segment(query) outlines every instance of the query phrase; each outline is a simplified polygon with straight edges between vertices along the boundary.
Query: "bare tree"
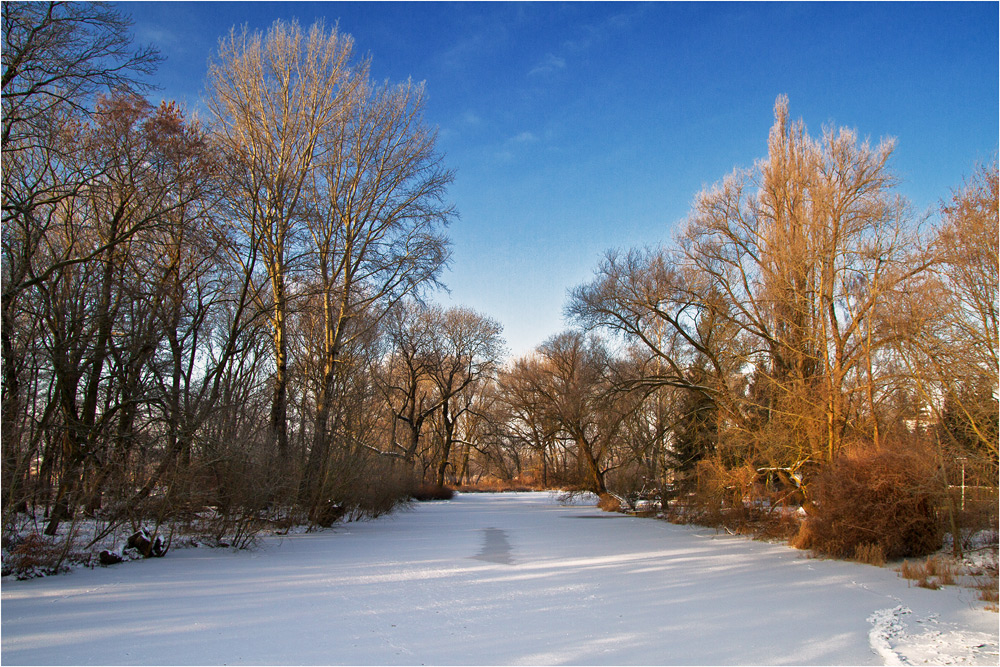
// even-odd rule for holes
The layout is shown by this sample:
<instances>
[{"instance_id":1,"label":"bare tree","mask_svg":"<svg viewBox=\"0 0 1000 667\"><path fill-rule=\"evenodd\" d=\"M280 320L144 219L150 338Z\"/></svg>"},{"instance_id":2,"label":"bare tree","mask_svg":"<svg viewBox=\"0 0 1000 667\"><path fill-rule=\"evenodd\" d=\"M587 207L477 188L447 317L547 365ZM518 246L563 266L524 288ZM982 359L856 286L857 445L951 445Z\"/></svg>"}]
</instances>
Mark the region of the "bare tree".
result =
<instances>
[{"instance_id":1,"label":"bare tree","mask_svg":"<svg viewBox=\"0 0 1000 667\"><path fill-rule=\"evenodd\" d=\"M314 436L300 494L304 499L315 495L315 474L328 454L329 423L340 352L349 339L350 326L363 313L378 324L395 302L435 282L448 257L447 241L441 232L453 215L452 207L444 202L445 191L453 175L443 167L436 147L436 134L422 123L423 91L409 84L376 86L367 80L367 68L362 66L346 112L321 135L322 156L312 182L313 214L308 220L312 258L318 279L316 288L323 305L324 340ZM364 328L353 327L358 335Z\"/></svg>"},{"instance_id":2,"label":"bare tree","mask_svg":"<svg viewBox=\"0 0 1000 667\"><path fill-rule=\"evenodd\" d=\"M430 377L431 354L434 332L431 326L431 310L416 301L407 300L398 303L386 319L385 334L389 351L380 369L380 386L393 416L392 439L393 451L398 451L405 462L412 462L419 449L424 426L429 417L440 407L440 401ZM396 433L399 421L403 424L407 435L401 444Z\"/></svg>"},{"instance_id":3,"label":"bare tree","mask_svg":"<svg viewBox=\"0 0 1000 667\"><path fill-rule=\"evenodd\" d=\"M289 311L289 276L297 258L294 247L296 230L310 213L306 191L322 152L322 137L345 113L352 86L349 63L353 43L349 36L326 30L322 23L314 24L305 35L297 23L275 22L266 33L234 30L222 41L208 73L208 101L220 147L226 156L232 188L229 204L234 220L263 261L270 290L270 307L275 367L271 416L271 438L282 466L288 464L286 319Z\"/></svg>"},{"instance_id":4,"label":"bare tree","mask_svg":"<svg viewBox=\"0 0 1000 667\"><path fill-rule=\"evenodd\" d=\"M953 457L966 457L981 479L995 484L998 434L997 414L998 360L998 197L997 168L995 164L988 167L980 167L962 189L954 193L950 202L942 205L943 222L930 249L939 261L908 302L897 303L884 323L898 331L896 346L907 377L913 380L916 395L923 412L917 418L932 417L937 424L936 430Z\"/></svg>"},{"instance_id":5,"label":"bare tree","mask_svg":"<svg viewBox=\"0 0 1000 667\"><path fill-rule=\"evenodd\" d=\"M436 387L440 404L440 424L441 446L438 454L435 481L436 485L443 485L456 437L458 423L470 409L481 383L494 376L504 349L500 324L467 308L456 307L438 312L435 323L435 336L431 353L430 375Z\"/></svg>"},{"instance_id":6,"label":"bare tree","mask_svg":"<svg viewBox=\"0 0 1000 667\"><path fill-rule=\"evenodd\" d=\"M498 429L503 436L536 452L539 458L543 486L549 483L550 460L553 456L560 428L558 422L546 409L545 396L535 388L535 365L530 358L521 358L505 365L497 377L497 390L499 407L495 418L500 424Z\"/></svg>"},{"instance_id":7,"label":"bare tree","mask_svg":"<svg viewBox=\"0 0 1000 667\"><path fill-rule=\"evenodd\" d=\"M600 329L618 334L643 361L641 372L618 375L616 382L620 390L639 391L648 397L668 391L692 394L680 399L702 413L723 411L731 422L741 424L744 418L741 403L743 381L740 369L747 360L746 343L725 299L707 276L679 249L665 246L657 249L631 250L625 253L609 252L597 271L595 281L574 289L567 312L588 329ZM681 458L689 462L694 454L690 452Z\"/></svg>"},{"instance_id":8,"label":"bare tree","mask_svg":"<svg viewBox=\"0 0 1000 667\"><path fill-rule=\"evenodd\" d=\"M32 336L37 334L38 319L25 312L27 292L67 265L88 261L107 248L126 241L136 229L126 226L90 253L81 255L65 245L61 254L52 254L44 239L51 226L58 227L62 204L104 173L111 163L93 152L82 158L83 146L72 139L72 127L84 121L94 109L95 96L100 93L141 91L147 87L141 78L154 70L160 59L153 48L132 49L129 18L112 7L99 3L37 2L5 2L2 7L2 152L3 281L2 296L3 430L8 454L19 436L14 430L30 398L23 395L20 373L30 355ZM5 456L5 470L11 469Z\"/></svg>"},{"instance_id":9,"label":"bare tree","mask_svg":"<svg viewBox=\"0 0 1000 667\"><path fill-rule=\"evenodd\" d=\"M998 303L997 285L1000 280L998 215L998 169L996 162L989 166L980 167L962 189L954 194L950 203L943 206L945 222L939 233L938 240L953 301L951 311L954 327L963 344L963 355L971 355L970 361L985 373L991 373L995 385L1000 359L998 328Z\"/></svg>"},{"instance_id":10,"label":"bare tree","mask_svg":"<svg viewBox=\"0 0 1000 667\"><path fill-rule=\"evenodd\" d=\"M826 131L821 141L809 138L802 123L789 123L786 99L778 98L769 145L769 157L754 171L737 172L717 186L699 195L685 236L686 253L725 299L734 322L767 352L752 363L778 400L771 408L807 420L804 432L812 443L810 454L832 460L839 453L848 418L849 385L875 350L892 342L866 327L866 322L881 305L906 292L906 284L928 268L932 260L919 256L919 242L906 203L892 192L896 181L887 164L894 145L887 141L874 148L847 129Z\"/></svg>"},{"instance_id":11,"label":"bare tree","mask_svg":"<svg viewBox=\"0 0 1000 667\"><path fill-rule=\"evenodd\" d=\"M69 111L90 113L95 93L142 92L150 87L140 78L153 72L161 59L152 47L133 49L129 18L112 6L96 2L8 2L3 5L2 143L4 151L25 149L33 140L49 137L51 122L55 116Z\"/></svg>"},{"instance_id":12,"label":"bare tree","mask_svg":"<svg viewBox=\"0 0 1000 667\"><path fill-rule=\"evenodd\" d=\"M599 494L607 493L606 473L615 465L614 443L621 431L624 415L612 389L609 372L611 360L608 350L598 338L570 330L554 336L538 347L534 355L515 361L515 380L519 385L518 395L527 396L558 426L559 433L573 444L577 461L584 474L587 488Z\"/></svg>"},{"instance_id":13,"label":"bare tree","mask_svg":"<svg viewBox=\"0 0 1000 667\"><path fill-rule=\"evenodd\" d=\"M100 100L95 124L70 126L66 130L82 147L78 159L106 162L105 177L85 185L76 196L62 200L52 211L49 225L24 273L35 294L33 300L45 329L44 346L55 385L55 400L60 418L59 481L55 505L46 533L54 534L62 520L71 516L84 491L82 475L86 472L99 481L116 419L119 433L131 432L130 416L142 398L138 382L164 334L159 319L165 282L155 275L152 248L168 216L202 195L198 188L185 187L203 177L205 166L197 157L201 140L197 132L190 133L170 105L155 110L144 100L131 95ZM88 256L89 262L52 260Z\"/></svg>"}]
</instances>

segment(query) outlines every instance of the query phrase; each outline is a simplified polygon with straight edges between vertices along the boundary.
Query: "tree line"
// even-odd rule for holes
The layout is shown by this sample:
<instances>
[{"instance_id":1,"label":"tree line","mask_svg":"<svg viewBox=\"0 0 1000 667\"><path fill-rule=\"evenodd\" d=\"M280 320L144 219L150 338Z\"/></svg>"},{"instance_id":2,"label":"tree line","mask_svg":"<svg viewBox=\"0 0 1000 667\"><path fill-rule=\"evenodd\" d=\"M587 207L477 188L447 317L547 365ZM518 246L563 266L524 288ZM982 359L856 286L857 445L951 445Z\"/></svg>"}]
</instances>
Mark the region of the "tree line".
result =
<instances>
[{"instance_id":1,"label":"tree line","mask_svg":"<svg viewBox=\"0 0 1000 667\"><path fill-rule=\"evenodd\" d=\"M900 179L891 169L892 139L874 144L846 128L827 128L816 138L790 116L786 97L777 99L765 157L750 168L738 169L696 196L692 212L672 237L658 246L609 251L590 281L572 290L566 309L576 327L549 340L500 375L500 394L515 407L513 423L538 448L559 439L575 450L581 484L599 494L610 492L627 503L642 492L674 501L681 513L700 521L738 524L757 517L766 524L786 515L774 510L802 504L835 534L888 515L901 526L912 526L893 511L924 513L926 538L911 538L916 551L938 548L941 529L995 528L998 467L998 175L996 163L977 167L934 216L917 214L898 191ZM853 548L889 545L884 526L846 540L832 535L830 551L851 557ZM889 555L908 555L905 547L885 547ZM840 515L844 503L856 503L851 517ZM854 488L852 497L836 496L836 488Z\"/></svg>"},{"instance_id":2,"label":"tree line","mask_svg":"<svg viewBox=\"0 0 1000 667\"><path fill-rule=\"evenodd\" d=\"M426 474L442 469L459 437L455 425L504 352L499 324L469 309L431 307L422 300L438 281L450 253L446 227L456 215L445 194L454 174L443 165L433 130L423 120L423 86L375 82L367 59L355 57L351 37L324 26L277 22L265 33L233 28L209 63L206 119L189 119L175 103L150 104L146 79L160 60L155 50L132 47L129 18L107 4L5 3L3 11L3 513L5 536L25 511L44 516L47 536L83 515L114 526L184 520L211 506L219 535L244 531L266 515L327 525L341 516L377 516L408 496L418 461ZM420 387L407 388L404 370L412 344L420 346ZM433 426L434 443L422 443Z\"/></svg>"},{"instance_id":3,"label":"tree line","mask_svg":"<svg viewBox=\"0 0 1000 667\"><path fill-rule=\"evenodd\" d=\"M41 515L48 536L88 516L103 530L198 521L231 540L249 539L260 526L380 515L411 495L419 484L581 488L628 501L644 496L715 511L813 501L810 483L845 460L917 454L923 482L957 525L954 486L997 489L997 166L980 166L931 219L924 219L899 195L890 140L876 144L834 127L813 138L779 97L764 159L700 193L682 228L658 246L609 251L591 281L572 290L565 310L575 325L520 358L507 359L500 324L465 307L443 308L427 301L449 259L448 225L457 217L446 192L453 178L423 117L423 86L374 81L348 35L324 26L277 22L264 32L233 28L209 62L205 119L191 119L174 103L151 104L147 79L161 58L153 49L133 47L128 17L103 4L10 2L3 5L2 485L4 539Z\"/></svg>"}]
</instances>

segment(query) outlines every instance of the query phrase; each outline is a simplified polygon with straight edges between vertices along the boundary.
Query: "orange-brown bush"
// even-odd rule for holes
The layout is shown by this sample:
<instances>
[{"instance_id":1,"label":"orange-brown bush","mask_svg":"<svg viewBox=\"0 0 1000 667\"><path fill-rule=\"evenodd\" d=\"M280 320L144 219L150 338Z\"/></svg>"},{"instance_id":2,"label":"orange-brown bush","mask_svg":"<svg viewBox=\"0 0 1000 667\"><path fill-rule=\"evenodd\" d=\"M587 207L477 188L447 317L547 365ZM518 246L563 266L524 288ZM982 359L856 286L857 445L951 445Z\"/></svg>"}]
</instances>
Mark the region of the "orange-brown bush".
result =
<instances>
[{"instance_id":1,"label":"orange-brown bush","mask_svg":"<svg viewBox=\"0 0 1000 667\"><path fill-rule=\"evenodd\" d=\"M63 551L63 547L37 533L29 533L10 553L8 565L19 580L56 573Z\"/></svg>"},{"instance_id":2,"label":"orange-brown bush","mask_svg":"<svg viewBox=\"0 0 1000 667\"><path fill-rule=\"evenodd\" d=\"M952 561L931 556L922 562L911 563L906 559L898 569L900 576L906 579L915 581L917 586L934 590L936 590L944 586L957 584L956 573L956 564Z\"/></svg>"},{"instance_id":3,"label":"orange-brown bush","mask_svg":"<svg viewBox=\"0 0 1000 667\"><path fill-rule=\"evenodd\" d=\"M979 599L992 604L986 607L993 611L997 611L997 607L996 603L1000 600L1000 587L998 587L998 577L995 567L991 574L977 578L974 586L979 592Z\"/></svg>"},{"instance_id":4,"label":"orange-brown bush","mask_svg":"<svg viewBox=\"0 0 1000 667\"><path fill-rule=\"evenodd\" d=\"M91 559L91 554L71 550L71 535L64 538L49 538L32 531L14 545L3 564L4 574L13 573L17 579L27 579L55 574L68 570L68 563L88 565Z\"/></svg>"},{"instance_id":5,"label":"orange-brown bush","mask_svg":"<svg viewBox=\"0 0 1000 667\"><path fill-rule=\"evenodd\" d=\"M886 561L884 550L882 546L878 544L861 544L856 546L852 560L876 566L881 566L885 565Z\"/></svg>"},{"instance_id":6,"label":"orange-brown bush","mask_svg":"<svg viewBox=\"0 0 1000 667\"><path fill-rule=\"evenodd\" d=\"M813 548L815 537L811 525L811 521L808 519L802 522L796 534L789 539L789 545L795 548L805 550Z\"/></svg>"},{"instance_id":7,"label":"orange-brown bush","mask_svg":"<svg viewBox=\"0 0 1000 667\"><path fill-rule=\"evenodd\" d=\"M598 505L600 509L606 512L618 512L621 508L621 504L619 500L612 495L606 493L600 495Z\"/></svg>"},{"instance_id":8,"label":"orange-brown bush","mask_svg":"<svg viewBox=\"0 0 1000 667\"><path fill-rule=\"evenodd\" d=\"M912 563L908 560L904 560L898 569L900 576L906 579L916 580L926 575L926 572L921 563Z\"/></svg>"},{"instance_id":9,"label":"orange-brown bush","mask_svg":"<svg viewBox=\"0 0 1000 667\"><path fill-rule=\"evenodd\" d=\"M877 452L864 452L847 455L825 469L813 483L810 489L818 510L808 519L794 545L800 548L810 548L822 554L839 558L852 558L859 547L871 548L878 545L887 559L927 555L939 549L942 543L942 532L935 508L936 487L935 470L928 457L912 450L888 450Z\"/></svg>"},{"instance_id":10,"label":"orange-brown bush","mask_svg":"<svg viewBox=\"0 0 1000 667\"><path fill-rule=\"evenodd\" d=\"M741 468L731 469L716 458L702 460L697 463L694 479L687 482L692 491L673 504L668 513L670 520L680 523L692 523L715 527L726 527L732 530L747 522L749 509L744 501L752 486L753 471L747 466Z\"/></svg>"},{"instance_id":11,"label":"orange-brown bush","mask_svg":"<svg viewBox=\"0 0 1000 667\"><path fill-rule=\"evenodd\" d=\"M472 483L468 483L458 486L456 490L466 493L487 492L512 492L539 491L545 488L533 475L527 474L508 480L490 476L482 478Z\"/></svg>"},{"instance_id":12,"label":"orange-brown bush","mask_svg":"<svg viewBox=\"0 0 1000 667\"><path fill-rule=\"evenodd\" d=\"M444 500L451 499L454 495L454 490L445 486L440 486L432 484L421 484L411 491L410 494L413 499L419 501Z\"/></svg>"},{"instance_id":13,"label":"orange-brown bush","mask_svg":"<svg viewBox=\"0 0 1000 667\"><path fill-rule=\"evenodd\" d=\"M788 539L794 536L799 529L798 517L783 510L781 501L782 495L769 492L759 481L759 475L755 467L748 463L735 467L730 467L717 458L701 460L697 465L695 479L688 483L695 490L670 503L666 513L668 520L675 523L690 523L726 529L730 533L750 535L756 538L769 539Z\"/></svg>"}]
</instances>

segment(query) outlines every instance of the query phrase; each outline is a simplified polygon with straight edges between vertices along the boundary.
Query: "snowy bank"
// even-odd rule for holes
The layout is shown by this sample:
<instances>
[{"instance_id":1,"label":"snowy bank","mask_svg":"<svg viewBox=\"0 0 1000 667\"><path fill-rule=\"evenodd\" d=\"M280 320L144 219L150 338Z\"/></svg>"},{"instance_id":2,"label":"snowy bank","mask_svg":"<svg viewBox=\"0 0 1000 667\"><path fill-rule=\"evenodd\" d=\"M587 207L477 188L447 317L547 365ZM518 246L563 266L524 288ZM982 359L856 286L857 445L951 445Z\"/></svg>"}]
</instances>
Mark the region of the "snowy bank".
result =
<instances>
[{"instance_id":1,"label":"snowy bank","mask_svg":"<svg viewBox=\"0 0 1000 667\"><path fill-rule=\"evenodd\" d=\"M997 664L998 617L975 599L975 591L953 587L933 591L911 586L891 569L811 558L788 547L719 535L709 530L601 512L591 507L563 505L547 493L459 494L451 501L416 505L410 510L372 522L347 524L326 532L268 538L253 552L192 549L171 552L166 558L30 581L4 581L2 588L2 657L4 664L914 664Z\"/></svg>"}]
</instances>

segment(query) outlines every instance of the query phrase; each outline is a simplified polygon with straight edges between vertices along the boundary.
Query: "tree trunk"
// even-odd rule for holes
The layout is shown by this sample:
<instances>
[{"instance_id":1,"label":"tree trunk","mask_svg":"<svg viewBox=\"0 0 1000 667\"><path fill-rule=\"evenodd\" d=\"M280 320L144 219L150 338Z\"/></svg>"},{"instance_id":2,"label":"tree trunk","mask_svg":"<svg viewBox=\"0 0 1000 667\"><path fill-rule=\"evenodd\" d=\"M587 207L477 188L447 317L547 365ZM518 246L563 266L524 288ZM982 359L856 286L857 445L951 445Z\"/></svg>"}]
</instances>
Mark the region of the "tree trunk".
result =
<instances>
[{"instance_id":1,"label":"tree trunk","mask_svg":"<svg viewBox=\"0 0 1000 667\"><path fill-rule=\"evenodd\" d=\"M590 445L583 436L576 438L578 452L584 459L584 461L591 476L594 487L594 492L600 495L607 493L603 472L601 471L598 463L593 456Z\"/></svg>"},{"instance_id":2,"label":"tree trunk","mask_svg":"<svg viewBox=\"0 0 1000 667\"><path fill-rule=\"evenodd\" d=\"M82 460L82 448L77 441L77 435L71 426L65 430L63 438L62 468L53 509L43 534L50 536L55 536L62 521L71 519L76 500L75 496L80 483Z\"/></svg>"},{"instance_id":3,"label":"tree trunk","mask_svg":"<svg viewBox=\"0 0 1000 667\"><path fill-rule=\"evenodd\" d=\"M448 402L446 401L441 405L442 413L442 421L444 428L444 436L442 444L442 450L437 467L435 483L439 486L443 486L445 474L447 468L449 464L450 452L453 442L453 438L455 425L454 420L450 417Z\"/></svg>"},{"instance_id":4,"label":"tree trunk","mask_svg":"<svg viewBox=\"0 0 1000 667\"><path fill-rule=\"evenodd\" d=\"M3 370L2 387L2 408L0 408L0 425L2 425L3 455L3 476L2 480L3 494L3 505L6 513L10 501L21 504L20 492L21 482L20 475L16 473L18 466L18 455L21 445L17 426L20 421L20 397L21 391L18 367L11 335L14 325L9 310L8 299L6 294L3 299L2 322L0 329L0 343L2 347Z\"/></svg>"},{"instance_id":5,"label":"tree trunk","mask_svg":"<svg viewBox=\"0 0 1000 667\"><path fill-rule=\"evenodd\" d=\"M332 403L332 391L333 379L325 373L317 400L316 417L313 438L313 442L302 478L300 489L300 503L311 511L315 508L320 501L320 489L327 460L329 456L329 420Z\"/></svg>"},{"instance_id":6,"label":"tree trunk","mask_svg":"<svg viewBox=\"0 0 1000 667\"><path fill-rule=\"evenodd\" d=\"M274 329L273 337L275 360L275 371L270 419L271 440L274 444L280 466L285 467L288 461L287 408L287 344L285 336L285 325L286 305L283 293L276 293L273 320Z\"/></svg>"}]
</instances>

